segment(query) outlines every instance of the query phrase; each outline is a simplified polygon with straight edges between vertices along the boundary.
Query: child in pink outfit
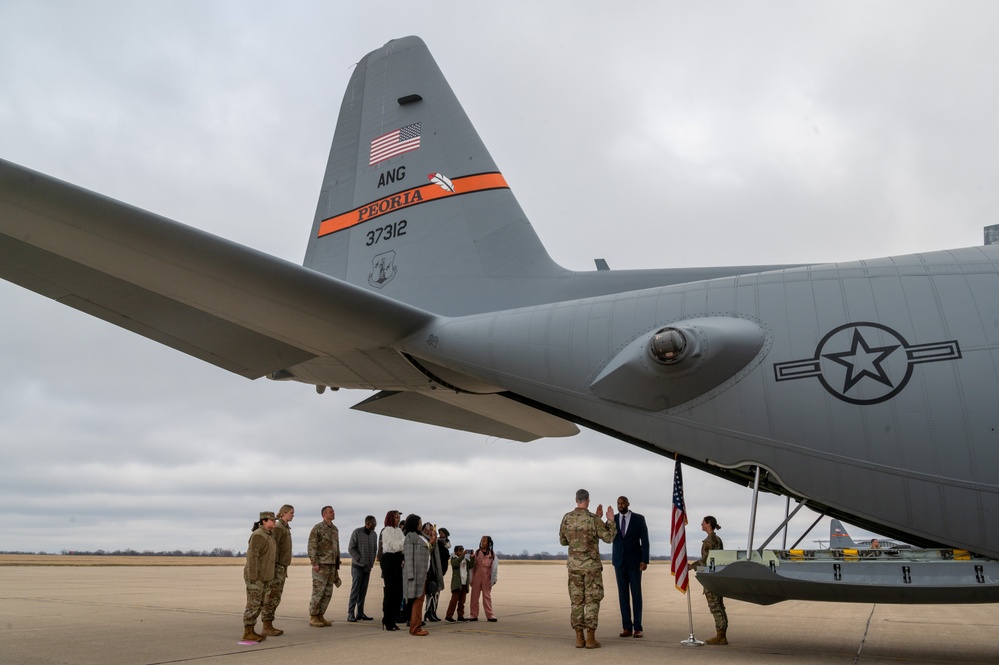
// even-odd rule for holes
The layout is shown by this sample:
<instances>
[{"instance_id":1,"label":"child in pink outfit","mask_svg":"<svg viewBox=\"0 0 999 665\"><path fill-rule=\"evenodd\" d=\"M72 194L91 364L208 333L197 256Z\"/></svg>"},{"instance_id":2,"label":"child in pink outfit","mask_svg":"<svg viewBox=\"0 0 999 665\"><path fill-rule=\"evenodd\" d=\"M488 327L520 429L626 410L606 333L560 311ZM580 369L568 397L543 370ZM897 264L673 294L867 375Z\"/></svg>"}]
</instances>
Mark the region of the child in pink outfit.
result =
<instances>
[{"instance_id":1,"label":"child in pink outfit","mask_svg":"<svg viewBox=\"0 0 999 665\"><path fill-rule=\"evenodd\" d=\"M483 536L480 541L480 548L474 553L475 563L472 572L470 608L470 621L478 621L479 596L481 592L483 606L489 623L498 621L493 612L491 596L491 590L497 579L498 560L494 551L492 538L488 536Z\"/></svg>"}]
</instances>

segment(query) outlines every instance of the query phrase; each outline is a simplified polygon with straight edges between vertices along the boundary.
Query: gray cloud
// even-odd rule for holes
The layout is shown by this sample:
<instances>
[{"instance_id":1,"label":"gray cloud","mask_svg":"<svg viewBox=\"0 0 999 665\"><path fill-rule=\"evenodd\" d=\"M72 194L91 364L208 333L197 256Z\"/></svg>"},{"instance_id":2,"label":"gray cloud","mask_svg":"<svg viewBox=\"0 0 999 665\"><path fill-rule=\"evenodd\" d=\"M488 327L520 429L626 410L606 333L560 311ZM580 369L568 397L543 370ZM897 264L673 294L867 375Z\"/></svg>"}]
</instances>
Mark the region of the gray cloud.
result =
<instances>
[{"instance_id":1,"label":"gray cloud","mask_svg":"<svg viewBox=\"0 0 999 665\"><path fill-rule=\"evenodd\" d=\"M0 10L0 156L297 263L303 255L338 107L354 62L391 38L417 33L426 40L553 256L566 267L588 270L599 256L616 268L835 261L979 244L982 226L997 221L994 61L999 61L999 12L992 3L854 6L775 2L752 5L557 3L464 8L457 19L442 11L411 12L401 3L338 7L324 3L50 3L6 2ZM366 392L317 395L309 386L246 381L2 282L0 340L0 501L13 513L1 547L20 550L242 548L257 511L296 504L296 550L324 504L337 506L340 529L350 530L367 514L398 508L451 528L454 541L471 545L488 532L502 551L558 551L557 523L581 485L606 505L624 492L651 521L655 553L666 553L672 462L593 433L523 445L370 416L349 410ZM730 547L746 543L750 492L689 469L685 473L694 542L701 515L716 514ZM760 532L779 522L784 500L765 497Z\"/></svg>"}]
</instances>

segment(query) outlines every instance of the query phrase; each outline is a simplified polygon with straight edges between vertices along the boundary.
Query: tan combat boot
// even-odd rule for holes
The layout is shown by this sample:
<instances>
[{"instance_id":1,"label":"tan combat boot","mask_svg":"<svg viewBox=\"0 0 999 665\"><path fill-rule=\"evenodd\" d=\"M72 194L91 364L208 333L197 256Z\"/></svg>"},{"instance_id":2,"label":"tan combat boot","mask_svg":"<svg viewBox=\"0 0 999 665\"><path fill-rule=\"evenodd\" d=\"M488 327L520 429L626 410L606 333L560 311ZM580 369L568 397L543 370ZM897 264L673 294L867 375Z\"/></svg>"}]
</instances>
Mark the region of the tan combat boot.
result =
<instances>
[{"instance_id":1,"label":"tan combat boot","mask_svg":"<svg viewBox=\"0 0 999 665\"><path fill-rule=\"evenodd\" d=\"M706 639L705 642L706 644L715 645L728 645L726 634L726 630L718 630L715 637Z\"/></svg>"},{"instance_id":2,"label":"tan combat boot","mask_svg":"<svg viewBox=\"0 0 999 665\"><path fill-rule=\"evenodd\" d=\"M244 625L244 634L242 639L245 641L250 641L261 642L265 640L267 636L260 635L254 632L255 625L251 626Z\"/></svg>"},{"instance_id":3,"label":"tan combat boot","mask_svg":"<svg viewBox=\"0 0 999 665\"><path fill-rule=\"evenodd\" d=\"M272 621L263 621L263 626L261 634L265 636L278 636L283 634L283 630L274 628Z\"/></svg>"},{"instance_id":4,"label":"tan combat boot","mask_svg":"<svg viewBox=\"0 0 999 665\"><path fill-rule=\"evenodd\" d=\"M311 615L310 618L309 625L312 627L324 627L327 625L321 620L319 615Z\"/></svg>"},{"instance_id":5,"label":"tan combat boot","mask_svg":"<svg viewBox=\"0 0 999 665\"><path fill-rule=\"evenodd\" d=\"M576 639L575 646L577 648L584 648L585 644L584 632L582 628L575 628Z\"/></svg>"},{"instance_id":6,"label":"tan combat boot","mask_svg":"<svg viewBox=\"0 0 999 665\"><path fill-rule=\"evenodd\" d=\"M325 618L323 614L318 614L318 619L322 622L323 626L327 627L332 626L332 623L330 622L326 619Z\"/></svg>"},{"instance_id":7,"label":"tan combat boot","mask_svg":"<svg viewBox=\"0 0 999 665\"><path fill-rule=\"evenodd\" d=\"M585 648L589 649L600 648L601 644L595 637L595 628L586 628Z\"/></svg>"}]
</instances>

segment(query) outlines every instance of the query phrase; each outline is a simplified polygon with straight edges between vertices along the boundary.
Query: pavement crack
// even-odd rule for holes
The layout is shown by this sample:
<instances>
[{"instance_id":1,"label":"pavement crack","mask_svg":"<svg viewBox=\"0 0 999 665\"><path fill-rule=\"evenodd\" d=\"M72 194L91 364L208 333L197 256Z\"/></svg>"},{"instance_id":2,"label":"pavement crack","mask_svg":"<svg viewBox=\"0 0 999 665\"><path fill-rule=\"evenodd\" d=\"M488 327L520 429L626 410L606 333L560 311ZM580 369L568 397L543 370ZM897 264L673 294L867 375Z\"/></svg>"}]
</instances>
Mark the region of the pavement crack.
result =
<instances>
[{"instance_id":1,"label":"pavement crack","mask_svg":"<svg viewBox=\"0 0 999 665\"><path fill-rule=\"evenodd\" d=\"M871 612L868 618L863 635L860 641L854 661L854 665L858 664L860 659L862 650L865 642L868 635L873 615L876 609L876 604L872 606Z\"/></svg>"}]
</instances>

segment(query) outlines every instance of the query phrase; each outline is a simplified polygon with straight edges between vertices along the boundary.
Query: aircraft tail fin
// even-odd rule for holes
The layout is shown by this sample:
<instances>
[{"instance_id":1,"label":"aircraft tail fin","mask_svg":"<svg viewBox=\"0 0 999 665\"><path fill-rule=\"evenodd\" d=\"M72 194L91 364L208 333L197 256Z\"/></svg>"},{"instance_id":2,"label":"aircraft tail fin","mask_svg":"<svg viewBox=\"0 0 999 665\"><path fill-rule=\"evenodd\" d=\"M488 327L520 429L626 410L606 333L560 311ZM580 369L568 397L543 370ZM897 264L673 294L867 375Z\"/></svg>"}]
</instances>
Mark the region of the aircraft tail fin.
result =
<instances>
[{"instance_id":1,"label":"aircraft tail fin","mask_svg":"<svg viewBox=\"0 0 999 665\"><path fill-rule=\"evenodd\" d=\"M437 313L454 315L518 305L526 280L553 276L563 272L547 253L423 41L413 36L392 41L364 57L356 66L343 99L305 259L306 267Z\"/></svg>"},{"instance_id":2,"label":"aircraft tail fin","mask_svg":"<svg viewBox=\"0 0 999 665\"><path fill-rule=\"evenodd\" d=\"M830 549L840 549L857 548L858 546L854 540L849 536L843 524L837 519L832 519L830 523L830 538L829 545Z\"/></svg>"}]
</instances>

